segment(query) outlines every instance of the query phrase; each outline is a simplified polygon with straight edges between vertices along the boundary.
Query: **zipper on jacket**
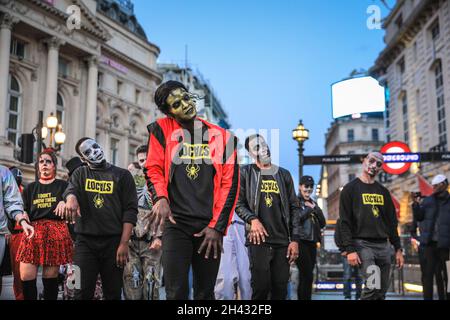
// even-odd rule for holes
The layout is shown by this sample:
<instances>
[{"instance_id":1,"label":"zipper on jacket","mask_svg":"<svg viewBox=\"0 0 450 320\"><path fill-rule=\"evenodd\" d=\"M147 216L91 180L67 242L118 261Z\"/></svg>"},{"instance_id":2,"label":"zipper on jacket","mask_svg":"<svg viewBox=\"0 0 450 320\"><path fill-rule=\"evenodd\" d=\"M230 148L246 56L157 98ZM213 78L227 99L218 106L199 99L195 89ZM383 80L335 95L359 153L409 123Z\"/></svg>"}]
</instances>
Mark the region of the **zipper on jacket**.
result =
<instances>
[{"instance_id":1,"label":"zipper on jacket","mask_svg":"<svg viewBox=\"0 0 450 320\"><path fill-rule=\"evenodd\" d=\"M171 163L169 170L169 183L170 183L173 177L174 172L174 168L175 164L174 165L173 160L172 158ZM179 143L176 148L177 148L177 153L176 151L175 156L179 155L180 149L180 147L183 141L183 137L181 136L180 136L178 141Z\"/></svg>"},{"instance_id":2,"label":"zipper on jacket","mask_svg":"<svg viewBox=\"0 0 450 320\"><path fill-rule=\"evenodd\" d=\"M279 185L280 193L281 203L282 209L282 213L284 222L287 229L288 235L288 239L290 243L291 241L291 235L288 223L286 217L284 215L285 212L284 207L284 203L283 198L281 194L281 190L282 190L280 186ZM280 175L280 179L284 186L284 178L283 180L282 176L280 172L276 174L278 174Z\"/></svg>"},{"instance_id":3,"label":"zipper on jacket","mask_svg":"<svg viewBox=\"0 0 450 320\"><path fill-rule=\"evenodd\" d=\"M260 197L260 172L257 172L257 182L256 186L257 190L255 191L257 191L255 199L255 212L256 216L258 216L259 204L258 198Z\"/></svg>"}]
</instances>

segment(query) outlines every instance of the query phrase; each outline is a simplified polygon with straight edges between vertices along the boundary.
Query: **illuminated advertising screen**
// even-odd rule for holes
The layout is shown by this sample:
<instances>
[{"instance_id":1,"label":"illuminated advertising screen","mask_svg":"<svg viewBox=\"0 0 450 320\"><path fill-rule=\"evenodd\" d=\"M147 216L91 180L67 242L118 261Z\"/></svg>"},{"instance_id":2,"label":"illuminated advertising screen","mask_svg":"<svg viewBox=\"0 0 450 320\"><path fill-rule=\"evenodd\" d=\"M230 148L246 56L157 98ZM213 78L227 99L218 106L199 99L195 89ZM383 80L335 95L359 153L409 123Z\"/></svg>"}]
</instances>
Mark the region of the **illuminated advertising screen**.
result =
<instances>
[{"instance_id":1,"label":"illuminated advertising screen","mask_svg":"<svg viewBox=\"0 0 450 320\"><path fill-rule=\"evenodd\" d=\"M384 87L379 85L378 81L372 77L367 76L345 80L332 84L332 106L333 118L337 118L350 115L374 112L385 112L385 96Z\"/></svg>"}]
</instances>

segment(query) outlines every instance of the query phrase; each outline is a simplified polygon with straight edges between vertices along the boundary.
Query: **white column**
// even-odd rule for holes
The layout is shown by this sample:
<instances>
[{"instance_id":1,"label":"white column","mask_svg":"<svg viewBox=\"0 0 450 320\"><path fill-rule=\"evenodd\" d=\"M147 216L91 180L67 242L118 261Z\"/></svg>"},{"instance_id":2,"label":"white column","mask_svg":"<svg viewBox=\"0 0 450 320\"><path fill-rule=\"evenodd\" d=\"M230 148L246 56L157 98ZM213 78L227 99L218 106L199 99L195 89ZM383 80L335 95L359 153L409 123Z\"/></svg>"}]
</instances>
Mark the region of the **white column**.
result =
<instances>
[{"instance_id":1,"label":"white column","mask_svg":"<svg viewBox=\"0 0 450 320\"><path fill-rule=\"evenodd\" d=\"M97 89L98 67L98 60L99 60L97 56L91 56L88 60L88 75L87 92L86 107L85 130L85 136L95 138L96 128L96 122L97 100Z\"/></svg>"},{"instance_id":2,"label":"white column","mask_svg":"<svg viewBox=\"0 0 450 320\"><path fill-rule=\"evenodd\" d=\"M0 16L0 140L6 139L7 113L8 108L7 103L8 88L9 70L10 53L11 35L11 31L14 24L19 20L6 13Z\"/></svg>"},{"instance_id":3,"label":"white column","mask_svg":"<svg viewBox=\"0 0 450 320\"><path fill-rule=\"evenodd\" d=\"M52 38L44 40L48 47L47 68L46 90L44 110L44 122L47 117L52 113L56 115L57 90L58 72L59 47L65 43L62 40L56 37L52 37Z\"/></svg>"}]
</instances>

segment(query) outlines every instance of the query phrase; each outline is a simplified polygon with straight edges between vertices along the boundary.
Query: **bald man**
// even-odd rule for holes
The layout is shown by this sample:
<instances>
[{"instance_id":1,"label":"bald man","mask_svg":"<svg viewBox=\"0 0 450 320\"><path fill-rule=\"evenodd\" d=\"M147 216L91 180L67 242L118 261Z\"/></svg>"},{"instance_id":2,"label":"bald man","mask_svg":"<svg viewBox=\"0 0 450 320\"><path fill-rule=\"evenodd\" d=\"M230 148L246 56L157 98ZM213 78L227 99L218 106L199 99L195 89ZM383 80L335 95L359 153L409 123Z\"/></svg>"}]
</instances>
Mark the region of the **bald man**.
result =
<instances>
[{"instance_id":1,"label":"bald man","mask_svg":"<svg viewBox=\"0 0 450 320\"><path fill-rule=\"evenodd\" d=\"M345 185L340 195L340 207L339 212L343 250L347 253L347 260L351 266L359 266L366 285L361 297L362 300L384 300L389 284L392 250L392 245L395 250L396 261L398 269L403 266L403 255L397 228L398 223L395 208L388 190L375 180L376 176L382 171L383 157L380 152L371 152L364 159L362 165L362 171L359 177Z\"/></svg>"}]
</instances>

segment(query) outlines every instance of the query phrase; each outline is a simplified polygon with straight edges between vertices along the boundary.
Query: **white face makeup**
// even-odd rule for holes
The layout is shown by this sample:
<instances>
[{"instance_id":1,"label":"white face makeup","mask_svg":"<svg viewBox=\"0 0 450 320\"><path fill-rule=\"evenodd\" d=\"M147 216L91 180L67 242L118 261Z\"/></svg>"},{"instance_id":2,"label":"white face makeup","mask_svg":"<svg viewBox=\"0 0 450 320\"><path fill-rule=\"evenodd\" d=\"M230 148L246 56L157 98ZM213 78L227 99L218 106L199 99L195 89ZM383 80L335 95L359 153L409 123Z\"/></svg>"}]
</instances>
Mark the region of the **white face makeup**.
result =
<instances>
[{"instance_id":1,"label":"white face makeup","mask_svg":"<svg viewBox=\"0 0 450 320\"><path fill-rule=\"evenodd\" d=\"M270 150L265 140L261 137L256 137L258 138L252 138L249 142L249 152L252 157L258 161L263 164L270 164L271 162L271 157Z\"/></svg>"},{"instance_id":2,"label":"white face makeup","mask_svg":"<svg viewBox=\"0 0 450 320\"><path fill-rule=\"evenodd\" d=\"M104 152L102 148L98 145L96 141L92 139L86 139L79 147L80 152L85 160L91 164L95 165L99 165L100 164L105 160L104 156Z\"/></svg>"},{"instance_id":3,"label":"white face makeup","mask_svg":"<svg viewBox=\"0 0 450 320\"><path fill-rule=\"evenodd\" d=\"M147 154L145 153L139 153L137 156L138 162L141 168L142 169L143 169L146 161Z\"/></svg>"},{"instance_id":4,"label":"white face makeup","mask_svg":"<svg viewBox=\"0 0 450 320\"><path fill-rule=\"evenodd\" d=\"M375 177L382 171L383 159L382 155L379 153L370 153L364 160L363 164L363 168L366 173L371 177Z\"/></svg>"}]
</instances>

